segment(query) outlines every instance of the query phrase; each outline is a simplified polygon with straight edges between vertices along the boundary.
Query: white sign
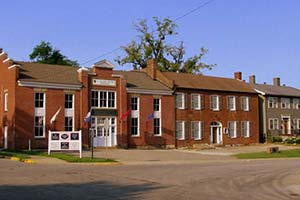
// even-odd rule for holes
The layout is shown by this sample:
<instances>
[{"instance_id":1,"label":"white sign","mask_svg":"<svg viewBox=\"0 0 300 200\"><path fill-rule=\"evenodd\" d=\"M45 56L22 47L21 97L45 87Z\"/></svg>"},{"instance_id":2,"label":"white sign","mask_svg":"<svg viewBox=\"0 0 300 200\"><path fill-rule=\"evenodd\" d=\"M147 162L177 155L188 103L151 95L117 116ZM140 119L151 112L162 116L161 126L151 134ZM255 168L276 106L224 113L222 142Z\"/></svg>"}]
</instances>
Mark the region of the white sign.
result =
<instances>
[{"instance_id":1,"label":"white sign","mask_svg":"<svg viewBox=\"0 0 300 200\"><path fill-rule=\"evenodd\" d=\"M114 80L97 79L93 79L93 83L94 85L109 86L114 86L115 88L116 84L116 81Z\"/></svg>"},{"instance_id":2,"label":"white sign","mask_svg":"<svg viewBox=\"0 0 300 200\"><path fill-rule=\"evenodd\" d=\"M82 135L81 130L79 131L49 131L48 144L48 155L50 155L50 152L53 151L71 151L78 150L80 154L80 158L82 158Z\"/></svg>"}]
</instances>

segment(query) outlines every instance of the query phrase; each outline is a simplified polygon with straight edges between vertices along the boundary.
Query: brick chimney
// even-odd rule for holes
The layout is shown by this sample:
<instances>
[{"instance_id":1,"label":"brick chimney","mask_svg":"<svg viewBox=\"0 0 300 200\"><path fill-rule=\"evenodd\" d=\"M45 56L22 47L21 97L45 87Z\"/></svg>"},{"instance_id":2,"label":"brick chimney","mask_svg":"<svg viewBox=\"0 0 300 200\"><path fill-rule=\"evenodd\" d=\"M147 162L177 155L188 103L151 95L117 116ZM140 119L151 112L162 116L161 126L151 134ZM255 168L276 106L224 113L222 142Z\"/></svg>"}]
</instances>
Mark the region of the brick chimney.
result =
<instances>
[{"instance_id":1,"label":"brick chimney","mask_svg":"<svg viewBox=\"0 0 300 200\"><path fill-rule=\"evenodd\" d=\"M234 74L234 78L238 80L242 80L242 72L235 72Z\"/></svg>"},{"instance_id":2,"label":"brick chimney","mask_svg":"<svg viewBox=\"0 0 300 200\"><path fill-rule=\"evenodd\" d=\"M147 61L147 66L146 71L149 76L153 79L155 80L156 78L156 73L158 69L157 62L153 59L151 59Z\"/></svg>"},{"instance_id":3,"label":"brick chimney","mask_svg":"<svg viewBox=\"0 0 300 200\"><path fill-rule=\"evenodd\" d=\"M278 86L279 88L280 84L280 78L279 77L275 77L274 79L273 77L273 84L274 86Z\"/></svg>"},{"instance_id":4,"label":"brick chimney","mask_svg":"<svg viewBox=\"0 0 300 200\"><path fill-rule=\"evenodd\" d=\"M255 75L250 75L249 78L249 83L252 84L256 84L256 79Z\"/></svg>"}]
</instances>

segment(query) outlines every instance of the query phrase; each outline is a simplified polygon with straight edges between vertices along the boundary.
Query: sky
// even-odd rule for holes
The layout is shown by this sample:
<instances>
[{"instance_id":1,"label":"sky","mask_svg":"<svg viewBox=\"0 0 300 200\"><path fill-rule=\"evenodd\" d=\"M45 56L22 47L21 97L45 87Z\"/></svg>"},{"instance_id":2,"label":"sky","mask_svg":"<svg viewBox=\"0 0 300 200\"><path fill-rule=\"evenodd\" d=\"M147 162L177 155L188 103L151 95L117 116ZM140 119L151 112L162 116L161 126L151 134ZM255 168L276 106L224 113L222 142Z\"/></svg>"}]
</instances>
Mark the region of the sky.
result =
<instances>
[{"instance_id":1,"label":"sky","mask_svg":"<svg viewBox=\"0 0 300 200\"><path fill-rule=\"evenodd\" d=\"M256 75L257 82L272 84L274 77L281 77L281 83L300 89L300 78L298 74L300 69L300 1L296 0L215 0L205 6L176 21L178 34L171 40L172 44L178 44L183 40L187 57L197 54L202 46L209 50L202 61L208 64L217 64L213 70L203 70L204 75L227 77L233 77L234 72L241 71L243 75L243 79L248 81L248 75ZM130 70L131 66L119 66L114 61L115 57L124 55L121 50L112 51L127 44L136 37L137 33L132 25L142 19L151 20L154 15L161 19L168 17L175 19L184 15L209 0L128 0L124 1L118 0L51 0L46 1L26 0L1 1L0 36L0 47L13 59L19 61L28 61L33 48L42 41L48 41L70 59L75 60L87 67L100 60L105 59L115 64L115 69Z\"/></svg>"}]
</instances>

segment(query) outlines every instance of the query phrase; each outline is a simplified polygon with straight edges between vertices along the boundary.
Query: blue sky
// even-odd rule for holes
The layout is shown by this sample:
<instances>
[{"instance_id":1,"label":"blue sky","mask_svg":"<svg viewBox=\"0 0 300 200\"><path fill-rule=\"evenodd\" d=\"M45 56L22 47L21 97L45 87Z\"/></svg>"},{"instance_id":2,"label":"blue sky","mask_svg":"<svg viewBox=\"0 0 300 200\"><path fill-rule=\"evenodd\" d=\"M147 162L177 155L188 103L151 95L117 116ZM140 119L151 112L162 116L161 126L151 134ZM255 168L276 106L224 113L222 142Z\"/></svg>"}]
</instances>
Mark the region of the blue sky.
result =
<instances>
[{"instance_id":1,"label":"blue sky","mask_svg":"<svg viewBox=\"0 0 300 200\"><path fill-rule=\"evenodd\" d=\"M255 74L258 82L272 83L272 77L281 77L281 82L300 89L300 79L298 75L300 63L300 11L300 0L214 0L213 2L176 22L178 26L178 35L172 40L176 44L183 40L187 51L187 56L191 56L199 52L200 47L204 46L209 49L209 53L205 56L204 62L218 65L211 71L203 71L205 75L232 77L235 71L243 71L243 78L247 81L249 75ZM10 0L1 2L0 39L0 46L15 60L27 60L34 46L42 40L51 42L53 46L61 50L64 55L81 63L94 58L130 42L137 35L132 24L140 19L150 19L154 16L176 18L207 1L208 0L150 0L131 0L123 1L112 0L108 1L90 0L81 1L73 0L52 0L47 1L25 0ZM123 54L120 50L84 65L89 66L99 60L106 59L112 62L116 56ZM116 66L117 69L129 69L129 67Z\"/></svg>"}]
</instances>

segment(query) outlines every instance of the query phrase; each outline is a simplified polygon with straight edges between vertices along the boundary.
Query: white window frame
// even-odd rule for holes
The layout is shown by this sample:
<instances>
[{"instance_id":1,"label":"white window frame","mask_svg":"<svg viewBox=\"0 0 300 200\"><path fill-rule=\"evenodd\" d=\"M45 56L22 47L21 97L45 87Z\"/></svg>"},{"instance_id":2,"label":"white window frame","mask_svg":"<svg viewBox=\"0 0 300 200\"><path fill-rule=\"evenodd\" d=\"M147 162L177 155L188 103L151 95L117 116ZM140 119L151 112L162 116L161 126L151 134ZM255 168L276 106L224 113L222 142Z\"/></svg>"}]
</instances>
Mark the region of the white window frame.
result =
<instances>
[{"instance_id":1,"label":"white window frame","mask_svg":"<svg viewBox=\"0 0 300 200\"><path fill-rule=\"evenodd\" d=\"M204 126L203 128L204 125L203 121L192 121L191 124L191 137L195 140L201 140L203 137L203 130ZM198 126L198 133L195 134L194 130L195 131L193 124L196 124L194 125ZM197 135L197 137L194 136Z\"/></svg>"},{"instance_id":2,"label":"white window frame","mask_svg":"<svg viewBox=\"0 0 300 200\"><path fill-rule=\"evenodd\" d=\"M176 133L176 139L179 140L185 140L185 121L176 121L176 131L175 129ZM180 132L181 137L177 137L179 136L178 133L179 135L178 128L179 127L177 127L180 123L181 127L181 134Z\"/></svg>"},{"instance_id":3,"label":"white window frame","mask_svg":"<svg viewBox=\"0 0 300 200\"><path fill-rule=\"evenodd\" d=\"M201 108L201 95L199 94L192 93L191 96L191 108L195 110L200 110ZM198 106L194 107L194 98L192 97L196 97L197 101L197 105Z\"/></svg>"},{"instance_id":4,"label":"white window frame","mask_svg":"<svg viewBox=\"0 0 300 200\"><path fill-rule=\"evenodd\" d=\"M46 116L45 118L46 114L46 93L44 92L40 92L36 91L38 92L34 92L34 107L35 109L33 126L34 128L34 138L45 138L46 134ZM43 135L41 136L36 136L35 129L36 126L35 121L35 117L43 117ZM43 94L43 107L35 107L36 95L36 93L40 93Z\"/></svg>"},{"instance_id":5,"label":"white window frame","mask_svg":"<svg viewBox=\"0 0 300 200\"><path fill-rule=\"evenodd\" d=\"M4 95L4 111L7 112L8 110L8 92L5 92Z\"/></svg>"},{"instance_id":6,"label":"white window frame","mask_svg":"<svg viewBox=\"0 0 300 200\"><path fill-rule=\"evenodd\" d=\"M64 113L65 118L68 117L72 117L72 130L70 131L75 131L75 122L74 117L75 113L74 115L75 111L75 94L69 93L65 93L65 97L67 95L72 95L72 108L66 108L65 106ZM65 122L64 123L64 131L65 129ZM66 101L65 104L66 106ZM65 121L65 119L63 120Z\"/></svg>"},{"instance_id":7,"label":"white window frame","mask_svg":"<svg viewBox=\"0 0 300 200\"><path fill-rule=\"evenodd\" d=\"M241 109L244 111L249 111L250 109L250 97L246 96L242 96L241 99Z\"/></svg>"},{"instance_id":8,"label":"white window frame","mask_svg":"<svg viewBox=\"0 0 300 200\"><path fill-rule=\"evenodd\" d=\"M175 94L176 102L176 108L179 109L185 109L185 94L183 93L177 93ZM181 101L181 105L179 107L178 102L180 96Z\"/></svg>"},{"instance_id":9,"label":"white window frame","mask_svg":"<svg viewBox=\"0 0 300 200\"><path fill-rule=\"evenodd\" d=\"M92 106L92 108L96 108L109 109L116 109L117 104L117 100L116 91L112 90L93 90L90 92L97 92L98 94L98 98L97 100L98 106ZM109 92L115 93L114 94L114 107L109 107L108 103L109 101ZM100 101L101 101L100 94L101 92L105 92L106 93L106 97L105 102L106 102L106 106L101 106ZM91 101L92 103L92 99L91 97Z\"/></svg>"},{"instance_id":10,"label":"white window frame","mask_svg":"<svg viewBox=\"0 0 300 200\"><path fill-rule=\"evenodd\" d=\"M227 97L228 105L228 110L231 111L236 111L236 96L229 96ZM232 103L231 101L232 99Z\"/></svg>"},{"instance_id":11,"label":"white window frame","mask_svg":"<svg viewBox=\"0 0 300 200\"><path fill-rule=\"evenodd\" d=\"M279 122L278 118L269 118L268 123L268 129L271 130L278 130L279 128Z\"/></svg>"},{"instance_id":12,"label":"white window frame","mask_svg":"<svg viewBox=\"0 0 300 200\"><path fill-rule=\"evenodd\" d=\"M250 136L250 121L242 121L241 124L241 133L242 137L247 138L251 137ZM244 134L244 130L246 130L246 134ZM246 128L242 127L245 125L246 125Z\"/></svg>"},{"instance_id":13,"label":"white window frame","mask_svg":"<svg viewBox=\"0 0 300 200\"><path fill-rule=\"evenodd\" d=\"M300 109L300 99L298 98L294 98L293 101L293 108L296 109Z\"/></svg>"},{"instance_id":14,"label":"white window frame","mask_svg":"<svg viewBox=\"0 0 300 200\"><path fill-rule=\"evenodd\" d=\"M131 107L131 103L132 103L131 99L134 98L138 99L137 100L137 110L131 110L131 114L130 127L130 133L131 137L139 137L140 135L140 100L139 96L131 96L130 101L130 109ZM135 135L132 134L132 118L137 118L137 134Z\"/></svg>"},{"instance_id":15,"label":"white window frame","mask_svg":"<svg viewBox=\"0 0 300 200\"><path fill-rule=\"evenodd\" d=\"M293 129L296 130L300 130L300 119L296 118L292 121L294 121L293 124Z\"/></svg>"},{"instance_id":16,"label":"white window frame","mask_svg":"<svg viewBox=\"0 0 300 200\"><path fill-rule=\"evenodd\" d=\"M161 111L161 98L155 97L153 99L153 113L154 117L153 122L153 132L154 136L161 136L162 134L162 126ZM155 134L155 128L154 124L156 118L157 119L159 120L159 134ZM159 104L158 106L159 110L157 111L154 110L154 105L155 99L157 99Z\"/></svg>"},{"instance_id":17,"label":"white window frame","mask_svg":"<svg viewBox=\"0 0 300 200\"><path fill-rule=\"evenodd\" d=\"M210 98L210 106L213 112L214 111L220 111L220 100L221 96L217 95L211 95ZM215 103L213 102L214 100L214 98L216 102ZM216 105L216 107L213 106Z\"/></svg>"},{"instance_id":18,"label":"white window frame","mask_svg":"<svg viewBox=\"0 0 300 200\"><path fill-rule=\"evenodd\" d=\"M289 98L288 98L281 98L281 108L284 109L290 109L290 103L291 105L290 100Z\"/></svg>"},{"instance_id":19,"label":"white window frame","mask_svg":"<svg viewBox=\"0 0 300 200\"><path fill-rule=\"evenodd\" d=\"M268 97L268 108L278 108L278 98L276 97Z\"/></svg>"},{"instance_id":20,"label":"white window frame","mask_svg":"<svg viewBox=\"0 0 300 200\"><path fill-rule=\"evenodd\" d=\"M231 138L237 138L237 121L228 121L228 133ZM231 129L232 131L230 124L233 124L233 134L231 134Z\"/></svg>"}]
</instances>

